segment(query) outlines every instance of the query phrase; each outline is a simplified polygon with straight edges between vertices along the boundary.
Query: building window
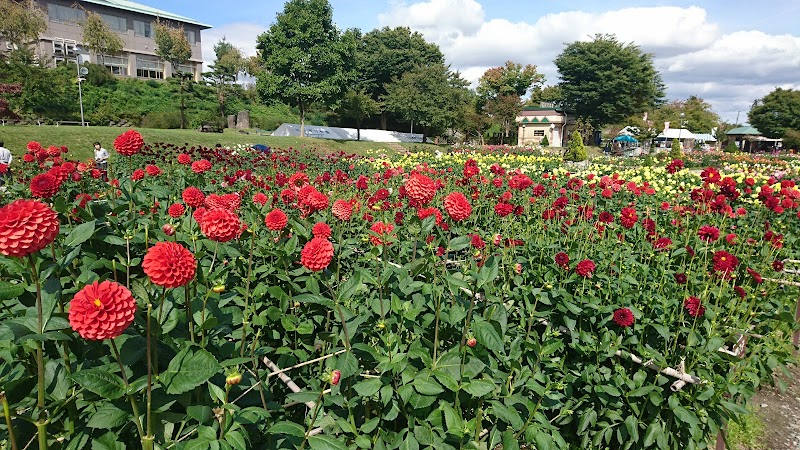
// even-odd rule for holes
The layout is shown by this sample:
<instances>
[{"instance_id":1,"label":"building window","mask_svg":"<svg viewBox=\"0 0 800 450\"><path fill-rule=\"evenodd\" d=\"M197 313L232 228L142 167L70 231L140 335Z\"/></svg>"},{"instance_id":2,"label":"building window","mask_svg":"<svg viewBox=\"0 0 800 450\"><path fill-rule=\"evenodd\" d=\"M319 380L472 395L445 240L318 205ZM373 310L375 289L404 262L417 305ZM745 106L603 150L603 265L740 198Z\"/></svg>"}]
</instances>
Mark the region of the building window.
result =
<instances>
[{"instance_id":1,"label":"building window","mask_svg":"<svg viewBox=\"0 0 800 450\"><path fill-rule=\"evenodd\" d=\"M152 32L151 23L137 20L134 20L134 30L135 36L139 36L143 37L152 38Z\"/></svg>"},{"instance_id":2,"label":"building window","mask_svg":"<svg viewBox=\"0 0 800 450\"><path fill-rule=\"evenodd\" d=\"M534 130L533 136L536 137L543 137L545 133L544 134L544 130Z\"/></svg>"},{"instance_id":3,"label":"building window","mask_svg":"<svg viewBox=\"0 0 800 450\"><path fill-rule=\"evenodd\" d=\"M105 67L114 75L127 76L128 74L128 57L123 56L98 55L98 61Z\"/></svg>"},{"instance_id":4,"label":"building window","mask_svg":"<svg viewBox=\"0 0 800 450\"><path fill-rule=\"evenodd\" d=\"M195 74L195 65L193 64L179 64L174 67L174 71L172 72L178 73L176 72L187 73L191 73L194 78Z\"/></svg>"},{"instance_id":5,"label":"building window","mask_svg":"<svg viewBox=\"0 0 800 450\"><path fill-rule=\"evenodd\" d=\"M108 25L111 30L119 32L127 32L127 19L123 17L118 16L109 14L101 13L100 15L105 23Z\"/></svg>"},{"instance_id":6,"label":"building window","mask_svg":"<svg viewBox=\"0 0 800 450\"><path fill-rule=\"evenodd\" d=\"M164 79L164 64L158 57L137 56L137 77L144 78Z\"/></svg>"},{"instance_id":7,"label":"building window","mask_svg":"<svg viewBox=\"0 0 800 450\"><path fill-rule=\"evenodd\" d=\"M85 20L85 14L83 10L76 8L50 3L48 5L48 16L51 21L70 23L77 23Z\"/></svg>"},{"instance_id":8,"label":"building window","mask_svg":"<svg viewBox=\"0 0 800 450\"><path fill-rule=\"evenodd\" d=\"M185 30L185 34L188 41L190 45L195 45L196 43L196 35L195 31L191 30Z\"/></svg>"}]
</instances>

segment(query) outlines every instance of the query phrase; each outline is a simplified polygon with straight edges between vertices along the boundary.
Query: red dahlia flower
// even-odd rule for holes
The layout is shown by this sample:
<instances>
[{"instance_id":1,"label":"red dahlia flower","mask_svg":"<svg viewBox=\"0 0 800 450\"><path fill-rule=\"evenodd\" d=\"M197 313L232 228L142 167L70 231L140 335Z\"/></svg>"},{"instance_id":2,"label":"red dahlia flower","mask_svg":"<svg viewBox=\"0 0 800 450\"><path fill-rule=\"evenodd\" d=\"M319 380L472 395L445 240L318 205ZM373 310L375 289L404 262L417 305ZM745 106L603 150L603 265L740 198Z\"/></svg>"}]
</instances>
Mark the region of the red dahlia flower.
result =
<instances>
[{"instance_id":1,"label":"red dahlia flower","mask_svg":"<svg viewBox=\"0 0 800 450\"><path fill-rule=\"evenodd\" d=\"M342 199L338 199L333 202L332 211L333 215L338 219L342 221L347 221L351 218L353 211L353 207L351 202Z\"/></svg>"},{"instance_id":2,"label":"red dahlia flower","mask_svg":"<svg viewBox=\"0 0 800 450\"><path fill-rule=\"evenodd\" d=\"M219 242L227 242L238 237L242 230L240 219L235 213L226 209L212 209L207 212L203 216L199 223L201 231L205 236L214 241Z\"/></svg>"},{"instance_id":3,"label":"red dahlia flower","mask_svg":"<svg viewBox=\"0 0 800 450\"><path fill-rule=\"evenodd\" d=\"M724 250L721 250L714 253L713 258L713 267L715 271L727 273L735 270L739 263L738 258Z\"/></svg>"},{"instance_id":4,"label":"red dahlia flower","mask_svg":"<svg viewBox=\"0 0 800 450\"><path fill-rule=\"evenodd\" d=\"M134 170L130 178L134 181L139 181L143 179L144 179L145 174L144 170L140 169L135 169L137 170Z\"/></svg>"},{"instance_id":5,"label":"red dahlia flower","mask_svg":"<svg viewBox=\"0 0 800 450\"><path fill-rule=\"evenodd\" d=\"M144 258L142 264L142 268L154 284L164 287L173 288L185 285L194 278L196 269L196 262L193 254L187 249L180 244L175 242L159 242L150 248Z\"/></svg>"},{"instance_id":6,"label":"red dahlia flower","mask_svg":"<svg viewBox=\"0 0 800 450\"><path fill-rule=\"evenodd\" d=\"M621 213L620 221L623 227L630 229L637 223L638 217L636 209L627 207L626 208L622 208Z\"/></svg>"},{"instance_id":7,"label":"red dahlia flower","mask_svg":"<svg viewBox=\"0 0 800 450\"><path fill-rule=\"evenodd\" d=\"M185 189L182 194L182 198L184 202L188 206L193 208L197 208L204 205L205 200L205 196L197 187L190 186Z\"/></svg>"},{"instance_id":8,"label":"red dahlia flower","mask_svg":"<svg viewBox=\"0 0 800 450\"><path fill-rule=\"evenodd\" d=\"M330 238L331 234L331 228L326 223L322 222L318 222L313 226L312 231L312 235L315 237L326 238Z\"/></svg>"},{"instance_id":9,"label":"red dahlia flower","mask_svg":"<svg viewBox=\"0 0 800 450\"><path fill-rule=\"evenodd\" d=\"M48 173L42 173L32 178L30 184L30 190L33 196L41 198L47 198L51 197L57 193L60 187L60 184L54 176Z\"/></svg>"},{"instance_id":10,"label":"red dahlia flower","mask_svg":"<svg viewBox=\"0 0 800 450\"><path fill-rule=\"evenodd\" d=\"M423 206L430 202L436 194L437 186L435 182L430 178L424 175L414 173L404 184L406 195L418 205Z\"/></svg>"},{"instance_id":11,"label":"red dahlia flower","mask_svg":"<svg viewBox=\"0 0 800 450\"><path fill-rule=\"evenodd\" d=\"M0 208L0 253L9 256L26 256L42 249L51 243L58 235L60 227L57 214L46 205L36 200L20 199Z\"/></svg>"},{"instance_id":12,"label":"red dahlia flower","mask_svg":"<svg viewBox=\"0 0 800 450\"><path fill-rule=\"evenodd\" d=\"M613 314L613 319L616 324L621 327L624 328L630 327L634 324L635 320L631 310L627 308L620 308L615 310Z\"/></svg>"},{"instance_id":13,"label":"red dahlia flower","mask_svg":"<svg viewBox=\"0 0 800 450\"><path fill-rule=\"evenodd\" d=\"M69 306L69 321L72 328L83 338L89 340L100 340L117 338L133 322L136 309L136 302L131 293L124 285L107 280L102 282L95 282L86 286L76 293Z\"/></svg>"},{"instance_id":14,"label":"red dahlia flower","mask_svg":"<svg viewBox=\"0 0 800 450\"><path fill-rule=\"evenodd\" d=\"M267 228L273 231L278 231L283 229L287 226L288 222L288 217L281 209L275 209L266 215L265 220L265 224Z\"/></svg>"},{"instance_id":15,"label":"red dahlia flower","mask_svg":"<svg viewBox=\"0 0 800 450\"><path fill-rule=\"evenodd\" d=\"M591 278L596 268L595 264L591 259L586 259L579 262L576 267L576 273L581 276L587 278Z\"/></svg>"},{"instance_id":16,"label":"red dahlia flower","mask_svg":"<svg viewBox=\"0 0 800 450\"><path fill-rule=\"evenodd\" d=\"M259 192L255 194L254 194L252 199L253 203L258 205L263 206L268 202L268 197L264 194L265 193Z\"/></svg>"},{"instance_id":17,"label":"red dahlia flower","mask_svg":"<svg viewBox=\"0 0 800 450\"><path fill-rule=\"evenodd\" d=\"M376 246L386 244L388 244L391 238L391 234L394 229L394 225L390 223L385 223L378 221L373 224L370 229L374 234L372 234L368 237L371 243Z\"/></svg>"},{"instance_id":18,"label":"red dahlia flower","mask_svg":"<svg viewBox=\"0 0 800 450\"><path fill-rule=\"evenodd\" d=\"M703 240L707 242L713 242L720 238L720 233L719 229L713 226L708 225L704 225L699 228L697 235Z\"/></svg>"},{"instance_id":19,"label":"red dahlia flower","mask_svg":"<svg viewBox=\"0 0 800 450\"><path fill-rule=\"evenodd\" d=\"M114 142L114 147L117 151L119 153L124 156L132 156L140 151L144 143L141 135L136 130L128 130L117 137Z\"/></svg>"},{"instance_id":20,"label":"red dahlia flower","mask_svg":"<svg viewBox=\"0 0 800 450\"><path fill-rule=\"evenodd\" d=\"M325 238L315 237L308 241L305 245L301 252L301 264L308 269L312 271L320 271L326 268L330 263L334 253L334 249L332 243Z\"/></svg>"},{"instance_id":21,"label":"red dahlia flower","mask_svg":"<svg viewBox=\"0 0 800 450\"><path fill-rule=\"evenodd\" d=\"M704 305L703 307L699 298L692 296L689 297L684 300L684 307L690 316L694 317L698 317L704 315L705 311Z\"/></svg>"},{"instance_id":22,"label":"red dahlia flower","mask_svg":"<svg viewBox=\"0 0 800 450\"><path fill-rule=\"evenodd\" d=\"M185 207L183 204L179 203L173 203L168 209L168 213L171 217L176 218L181 217L185 212Z\"/></svg>"},{"instance_id":23,"label":"red dahlia flower","mask_svg":"<svg viewBox=\"0 0 800 450\"><path fill-rule=\"evenodd\" d=\"M774 271L779 272L783 271L784 267L784 262L781 260L774 260L772 264L772 267Z\"/></svg>"},{"instance_id":24,"label":"red dahlia flower","mask_svg":"<svg viewBox=\"0 0 800 450\"><path fill-rule=\"evenodd\" d=\"M191 158L188 154L182 153L178 155L177 159L178 163L183 165L187 165L191 163Z\"/></svg>"},{"instance_id":25,"label":"red dahlia flower","mask_svg":"<svg viewBox=\"0 0 800 450\"><path fill-rule=\"evenodd\" d=\"M202 174L208 170L212 167L212 163L206 159L202 159L194 162L191 166L192 171L198 174Z\"/></svg>"},{"instance_id":26,"label":"red dahlia flower","mask_svg":"<svg viewBox=\"0 0 800 450\"><path fill-rule=\"evenodd\" d=\"M160 168L154 165L147 165L145 169L147 173L147 175L152 176L157 176L161 174L162 172Z\"/></svg>"},{"instance_id":27,"label":"red dahlia flower","mask_svg":"<svg viewBox=\"0 0 800 450\"><path fill-rule=\"evenodd\" d=\"M555 255L555 263L560 267L564 269L569 269L569 257L567 253L563 252L560 252Z\"/></svg>"},{"instance_id":28,"label":"red dahlia flower","mask_svg":"<svg viewBox=\"0 0 800 450\"><path fill-rule=\"evenodd\" d=\"M444 208L453 220L457 221L461 221L469 217L472 211L472 207L464 194L458 192L454 192L447 195L444 200Z\"/></svg>"},{"instance_id":29,"label":"red dahlia flower","mask_svg":"<svg viewBox=\"0 0 800 450\"><path fill-rule=\"evenodd\" d=\"M762 277L759 273L752 269L748 267L746 270L751 276L756 284L760 284L764 281Z\"/></svg>"}]
</instances>

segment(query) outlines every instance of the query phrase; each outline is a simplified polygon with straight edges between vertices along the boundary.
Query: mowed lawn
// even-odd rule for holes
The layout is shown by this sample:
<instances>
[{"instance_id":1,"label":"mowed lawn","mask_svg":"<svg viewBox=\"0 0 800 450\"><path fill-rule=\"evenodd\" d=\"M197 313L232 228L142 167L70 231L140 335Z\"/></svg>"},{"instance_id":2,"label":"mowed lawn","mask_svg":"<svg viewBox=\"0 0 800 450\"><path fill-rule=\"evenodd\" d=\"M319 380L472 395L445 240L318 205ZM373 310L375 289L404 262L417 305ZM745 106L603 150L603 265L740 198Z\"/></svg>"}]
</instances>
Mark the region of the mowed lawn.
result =
<instances>
[{"instance_id":1,"label":"mowed lawn","mask_svg":"<svg viewBox=\"0 0 800 450\"><path fill-rule=\"evenodd\" d=\"M165 142L179 145L212 147L218 143L226 146L263 144L271 147L282 148L292 148L306 147L316 148L320 151L344 151L349 153L364 154L371 150L391 152L395 151L389 144L363 141L338 141L322 139L291 137L277 137L256 134L255 132L242 133L237 130L226 129L224 133L202 133L195 130L171 130L140 128L134 128L141 133L146 143ZM24 154L28 141L37 141L46 147L52 145L69 147L69 155L70 159L85 160L93 157L92 144L98 140L110 152L113 148L113 140L128 128L117 127L41 126L7 126L0 126L0 141L5 141L5 147L18 157ZM439 147L429 144L401 143L403 147L410 150L432 150Z\"/></svg>"}]
</instances>

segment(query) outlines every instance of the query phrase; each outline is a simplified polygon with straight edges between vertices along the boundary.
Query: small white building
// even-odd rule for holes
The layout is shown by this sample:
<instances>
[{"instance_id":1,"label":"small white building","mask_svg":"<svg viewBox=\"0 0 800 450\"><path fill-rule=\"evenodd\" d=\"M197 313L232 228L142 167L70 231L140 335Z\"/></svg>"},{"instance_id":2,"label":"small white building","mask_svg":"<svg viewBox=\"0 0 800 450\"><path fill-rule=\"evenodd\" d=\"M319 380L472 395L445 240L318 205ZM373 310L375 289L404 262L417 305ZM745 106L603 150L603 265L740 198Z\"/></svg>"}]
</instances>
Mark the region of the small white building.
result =
<instances>
[{"instance_id":1,"label":"small white building","mask_svg":"<svg viewBox=\"0 0 800 450\"><path fill-rule=\"evenodd\" d=\"M546 106L539 107L527 107L522 110L516 118L516 122L518 126L518 146L539 145L546 136L551 147L563 147L565 142L564 136L568 136L574 126L574 119L570 118L565 111L554 106Z\"/></svg>"},{"instance_id":2,"label":"small white building","mask_svg":"<svg viewBox=\"0 0 800 450\"><path fill-rule=\"evenodd\" d=\"M694 143L696 139L696 135L686 128L676 129L669 128L668 125L655 139L655 148L670 148L674 139L677 139L681 144L682 148L686 149L690 149L694 147Z\"/></svg>"}]
</instances>

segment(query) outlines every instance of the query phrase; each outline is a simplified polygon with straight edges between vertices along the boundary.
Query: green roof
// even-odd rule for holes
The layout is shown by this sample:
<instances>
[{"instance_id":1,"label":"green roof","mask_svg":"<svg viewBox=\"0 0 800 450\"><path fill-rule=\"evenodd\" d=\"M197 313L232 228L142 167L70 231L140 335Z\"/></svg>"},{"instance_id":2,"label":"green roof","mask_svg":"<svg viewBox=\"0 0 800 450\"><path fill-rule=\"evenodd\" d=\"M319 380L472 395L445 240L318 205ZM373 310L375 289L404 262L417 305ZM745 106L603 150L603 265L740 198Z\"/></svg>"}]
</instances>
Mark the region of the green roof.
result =
<instances>
[{"instance_id":1,"label":"green roof","mask_svg":"<svg viewBox=\"0 0 800 450\"><path fill-rule=\"evenodd\" d=\"M541 121L542 123L546 122L550 122L549 121L547 117L544 117Z\"/></svg>"},{"instance_id":2,"label":"green roof","mask_svg":"<svg viewBox=\"0 0 800 450\"><path fill-rule=\"evenodd\" d=\"M732 129L725 132L725 134L730 135L761 135L762 133L754 127L750 126L744 126L738 127Z\"/></svg>"},{"instance_id":3,"label":"green roof","mask_svg":"<svg viewBox=\"0 0 800 450\"><path fill-rule=\"evenodd\" d=\"M522 118L524 119L520 122L523 123L527 123L530 121L526 118Z\"/></svg>"},{"instance_id":4,"label":"green roof","mask_svg":"<svg viewBox=\"0 0 800 450\"><path fill-rule=\"evenodd\" d=\"M212 28L211 26L197 21L193 19L134 2L127 0L82 0L82 1L111 8L134 12L165 19L196 25L202 28Z\"/></svg>"}]
</instances>

